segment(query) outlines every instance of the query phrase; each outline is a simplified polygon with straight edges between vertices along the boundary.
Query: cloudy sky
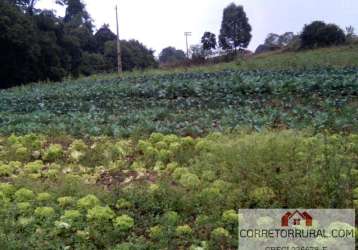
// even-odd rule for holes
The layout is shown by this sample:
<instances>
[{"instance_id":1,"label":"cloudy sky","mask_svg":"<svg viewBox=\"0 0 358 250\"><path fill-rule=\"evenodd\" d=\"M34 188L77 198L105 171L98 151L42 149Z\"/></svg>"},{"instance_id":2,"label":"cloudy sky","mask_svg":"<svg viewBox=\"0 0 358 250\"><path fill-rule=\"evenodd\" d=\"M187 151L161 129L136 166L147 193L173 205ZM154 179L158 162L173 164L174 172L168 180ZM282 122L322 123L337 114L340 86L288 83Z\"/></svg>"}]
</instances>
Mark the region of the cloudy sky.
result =
<instances>
[{"instance_id":1,"label":"cloudy sky","mask_svg":"<svg viewBox=\"0 0 358 250\"><path fill-rule=\"evenodd\" d=\"M254 50L265 38L271 32L280 34L288 31L299 32L305 24L315 20L322 20L335 23L344 28L350 25L358 29L358 0L353 0L82 0L86 5L87 10L91 15L97 28L106 23L110 24L111 29L115 32L115 16L114 5L119 4L120 30L121 39L136 39L155 50L157 55L164 47L171 46L185 50L185 41L184 32L189 31L193 33L189 40L189 44L198 44L203 33L209 31L218 34L220 29L223 9L232 2L243 5L253 29L253 38L248 48ZM63 15L64 11L55 4L53 0L39 0L38 8L56 9L58 15Z\"/></svg>"}]
</instances>

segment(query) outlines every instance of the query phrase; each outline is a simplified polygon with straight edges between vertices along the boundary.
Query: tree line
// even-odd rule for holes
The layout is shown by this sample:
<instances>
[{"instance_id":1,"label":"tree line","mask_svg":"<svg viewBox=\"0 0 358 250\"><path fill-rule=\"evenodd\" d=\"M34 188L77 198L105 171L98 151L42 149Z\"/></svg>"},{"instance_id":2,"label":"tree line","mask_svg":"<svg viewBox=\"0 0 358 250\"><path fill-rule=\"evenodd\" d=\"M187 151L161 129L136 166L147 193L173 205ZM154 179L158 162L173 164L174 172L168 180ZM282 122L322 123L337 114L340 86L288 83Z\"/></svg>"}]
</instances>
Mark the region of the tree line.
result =
<instances>
[{"instance_id":1,"label":"tree line","mask_svg":"<svg viewBox=\"0 0 358 250\"><path fill-rule=\"evenodd\" d=\"M201 43L191 47L191 57L189 62L184 52L171 47L164 49L161 53L159 59L161 64L168 65L173 64L174 66L183 64L199 64L206 63L208 59L213 58L212 62L220 62L221 59L226 60L233 60L239 51L242 54L251 54L252 52L246 50L250 42L252 37L251 33L252 29L243 7L233 3L224 8L220 32L218 39L213 32L206 31L201 38ZM335 46L347 43L351 43L357 41L357 37L352 26L346 28L344 32L338 25L334 24L326 23L322 21L314 21L305 25L300 33L296 34L292 32L286 32L280 35L273 33L269 33L264 43L258 46L255 52L257 54L281 49L293 51L331 46ZM224 54L224 58L219 56Z\"/></svg>"},{"instance_id":2,"label":"tree line","mask_svg":"<svg viewBox=\"0 0 358 250\"><path fill-rule=\"evenodd\" d=\"M251 40L252 36L251 32L252 30L249 20L243 6L231 3L223 10L223 14L220 32L218 39L214 33L207 31L204 33L201 39L201 44L192 46L191 49L191 57L192 61L203 60L213 54L213 51L219 48L226 54L231 54L235 55L239 52L244 51L248 46ZM187 59L184 52L182 50L178 50L173 47L170 47L163 49L159 56L159 62L162 64L172 64L179 63Z\"/></svg>"},{"instance_id":3,"label":"tree line","mask_svg":"<svg viewBox=\"0 0 358 250\"><path fill-rule=\"evenodd\" d=\"M0 88L6 88L30 82L43 81L58 81L68 76L77 77L81 75L88 75L99 72L111 72L115 70L117 61L116 44L116 35L109 29L108 25L104 25L95 32L92 20L83 3L79 0L58 0L57 3L66 7L65 17L57 16L52 10L43 10L35 8L37 0L0 0L0 62L2 66L0 70ZM153 54L153 50L149 49L138 41L133 40L121 41L123 70L143 69L149 67L156 67L157 63Z\"/></svg>"},{"instance_id":4,"label":"tree line","mask_svg":"<svg viewBox=\"0 0 358 250\"><path fill-rule=\"evenodd\" d=\"M0 69L0 88L6 88L30 82L51 80L58 81L68 76L77 77L81 75L89 75L100 72L112 72L116 71L117 59L116 36L105 24L95 32L92 20L81 0L56 0L57 4L67 7L64 17L57 16L53 11L37 9L35 8L37 0L0 0L0 61L3 65ZM123 70L144 69L150 67L157 67L159 63L163 65L179 65L183 62L205 63L208 58L217 56L217 51L232 59L239 53L247 53L246 49L252 38L252 28L243 6L232 3L224 9L219 37L208 31L203 34L200 44L191 47L191 61L187 57L184 51L171 47L164 48L159 55L159 62L155 59L153 50L149 49L137 40L121 41ZM256 53L260 53L285 48L292 50L307 49L339 45L356 39L353 27L348 27L345 33L341 28L334 24L327 24L318 20L304 26L300 35L289 32L280 35L271 33L262 45L257 48Z\"/></svg>"},{"instance_id":5,"label":"tree line","mask_svg":"<svg viewBox=\"0 0 358 250\"><path fill-rule=\"evenodd\" d=\"M63 17L56 15L53 11L37 9L35 7L38 0L0 0L0 52L1 56L0 61L3 65L0 70L0 88L6 88L31 82L44 81L59 81L65 77L77 77L81 75L89 75L100 72L115 72L117 62L116 35L110 30L109 26L105 24L95 32L91 17L81 0L57 0L56 3L66 7L66 11ZM205 57L211 54L219 45L223 51L235 53L242 50L248 46L251 39L251 27L243 7L232 3L224 9L220 35L217 42L216 35L207 31L202 38L202 47L192 47L192 59ZM157 67L158 63L153 55L154 51L148 48L138 41L134 40L121 41L123 70L144 69L150 67ZM159 56L159 63L163 64L179 62L187 60L185 53L172 47L168 47L162 50Z\"/></svg>"},{"instance_id":6,"label":"tree line","mask_svg":"<svg viewBox=\"0 0 358 250\"><path fill-rule=\"evenodd\" d=\"M263 44L259 45L255 52L257 54L278 50L293 51L308 49L313 49L323 47L336 46L344 44L348 44L355 43L357 40L353 26L346 27L345 31L335 24L328 24L322 21L313 21L313 22L304 26L302 31L298 34L294 34L293 32L286 32L280 35L273 33L269 33Z\"/></svg>"}]
</instances>

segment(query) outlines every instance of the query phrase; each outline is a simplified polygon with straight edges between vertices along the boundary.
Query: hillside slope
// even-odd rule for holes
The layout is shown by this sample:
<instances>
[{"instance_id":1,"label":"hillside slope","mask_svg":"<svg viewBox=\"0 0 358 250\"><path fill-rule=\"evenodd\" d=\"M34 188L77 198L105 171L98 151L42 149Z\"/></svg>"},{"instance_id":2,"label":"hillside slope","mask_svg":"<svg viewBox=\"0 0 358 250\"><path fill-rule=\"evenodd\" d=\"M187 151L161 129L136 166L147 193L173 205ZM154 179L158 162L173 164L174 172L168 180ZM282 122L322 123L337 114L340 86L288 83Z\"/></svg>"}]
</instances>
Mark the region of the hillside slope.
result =
<instances>
[{"instance_id":1,"label":"hillside slope","mask_svg":"<svg viewBox=\"0 0 358 250\"><path fill-rule=\"evenodd\" d=\"M235 63L170 71L155 71L125 74L121 79L114 75L103 75L57 83L37 84L0 91L0 244L3 249L110 249L115 250L134 249L138 250L171 249L238 249L239 208L358 208L358 68L355 61L356 48L332 48L330 49L297 53L266 55ZM327 246L332 249L340 249L339 241L331 240ZM267 221L267 217L260 217L258 221Z\"/></svg>"},{"instance_id":2,"label":"hillside slope","mask_svg":"<svg viewBox=\"0 0 358 250\"><path fill-rule=\"evenodd\" d=\"M358 67L358 43L344 46L337 47L325 48L313 50L309 50L297 52L287 52L283 51L268 53L263 54L255 56L242 64L242 67L249 69L275 69L298 68L305 69L309 68L326 67Z\"/></svg>"},{"instance_id":3,"label":"hillside slope","mask_svg":"<svg viewBox=\"0 0 358 250\"><path fill-rule=\"evenodd\" d=\"M171 133L196 136L206 134L211 131L223 131L228 129L247 128L258 130L265 128L311 128L315 130L327 129L357 131L357 124L358 60L357 47L343 47L296 53L283 53L259 56L240 63L223 64L210 67L193 68L188 71L169 72L155 71L127 74L121 79L113 75L105 75L66 81L61 83L38 84L7 90L0 92L0 133L7 134L15 133L24 134L32 132L51 134L62 133L76 136L91 135L129 136L134 134L143 136L154 132Z\"/></svg>"}]
</instances>

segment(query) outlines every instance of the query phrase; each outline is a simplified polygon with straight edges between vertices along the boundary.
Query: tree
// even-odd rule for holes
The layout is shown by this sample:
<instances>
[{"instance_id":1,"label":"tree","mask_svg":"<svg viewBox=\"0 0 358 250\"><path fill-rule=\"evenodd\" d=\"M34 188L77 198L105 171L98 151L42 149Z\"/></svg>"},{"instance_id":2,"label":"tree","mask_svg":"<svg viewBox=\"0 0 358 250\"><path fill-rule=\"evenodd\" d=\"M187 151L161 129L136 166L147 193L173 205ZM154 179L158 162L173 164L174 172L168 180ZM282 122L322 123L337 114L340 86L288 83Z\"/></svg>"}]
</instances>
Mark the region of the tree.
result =
<instances>
[{"instance_id":1,"label":"tree","mask_svg":"<svg viewBox=\"0 0 358 250\"><path fill-rule=\"evenodd\" d=\"M259 45L256 50L255 53L257 54L264 53L281 49L287 46L293 42L297 37L298 36L295 36L293 32L287 32L281 35L280 35L273 33L268 34L267 38L265 40L264 44Z\"/></svg>"},{"instance_id":2,"label":"tree","mask_svg":"<svg viewBox=\"0 0 358 250\"><path fill-rule=\"evenodd\" d=\"M244 10L243 6L238 6L233 3L224 9L219 39L220 45L224 50L230 50L234 49L236 54L236 50L239 46L239 49L247 48L252 37L251 33L252 29L249 23L249 21Z\"/></svg>"},{"instance_id":3,"label":"tree","mask_svg":"<svg viewBox=\"0 0 358 250\"><path fill-rule=\"evenodd\" d=\"M217 44L216 37L216 35L210 32L205 32L202 38L201 37L202 48L207 51L211 51L211 50L216 48Z\"/></svg>"},{"instance_id":4,"label":"tree","mask_svg":"<svg viewBox=\"0 0 358 250\"><path fill-rule=\"evenodd\" d=\"M80 68L82 57L82 52L79 39L76 37L72 35L68 34L65 33L64 35L59 42L61 47L62 47L64 52L62 58L65 64L66 70L69 74L75 77L78 77L80 73Z\"/></svg>"},{"instance_id":5,"label":"tree","mask_svg":"<svg viewBox=\"0 0 358 250\"><path fill-rule=\"evenodd\" d=\"M14 4L18 6L24 10L26 12L31 15L35 14L34 13L34 10L35 6L38 1L39 0L7 0L9 3Z\"/></svg>"},{"instance_id":6,"label":"tree","mask_svg":"<svg viewBox=\"0 0 358 250\"><path fill-rule=\"evenodd\" d=\"M64 49L60 46L59 41L63 35L61 31L61 25L59 24L59 20L52 11L41 11L41 12L33 17L37 27L37 35L36 35L40 50L40 54L38 58L38 64L37 66L40 70L41 74L39 79L44 80L49 80L58 81L62 79L67 73L65 67L66 62L61 59L64 53Z\"/></svg>"},{"instance_id":7,"label":"tree","mask_svg":"<svg viewBox=\"0 0 358 250\"><path fill-rule=\"evenodd\" d=\"M268 46L280 46L280 35L274 33L270 33L265 40L265 43L264 44Z\"/></svg>"},{"instance_id":8,"label":"tree","mask_svg":"<svg viewBox=\"0 0 358 250\"><path fill-rule=\"evenodd\" d=\"M334 24L327 24L321 21L315 21L308 25L305 25L303 30L300 36L301 40L301 48L311 48L309 49L315 48L342 44L346 41L346 37L343 30Z\"/></svg>"},{"instance_id":9,"label":"tree","mask_svg":"<svg viewBox=\"0 0 358 250\"><path fill-rule=\"evenodd\" d=\"M117 65L117 45L115 41L106 41L104 45L104 55L105 63L107 66L107 71L113 71L116 69Z\"/></svg>"},{"instance_id":10,"label":"tree","mask_svg":"<svg viewBox=\"0 0 358 250\"><path fill-rule=\"evenodd\" d=\"M144 69L150 67L154 68L158 66L153 55L154 51L147 48L137 40L132 40L128 41L122 40L121 45L122 65L124 70L128 71L136 69ZM116 41L107 41L104 46L104 55L106 63L108 66L108 70L112 71L116 68L117 64L117 52Z\"/></svg>"},{"instance_id":11,"label":"tree","mask_svg":"<svg viewBox=\"0 0 358 250\"><path fill-rule=\"evenodd\" d=\"M295 36L293 32L285 32L284 34L280 35L273 33L268 34L267 38L266 39L264 45L271 46L275 46L282 47L286 46L294 40L296 36Z\"/></svg>"},{"instance_id":12,"label":"tree","mask_svg":"<svg viewBox=\"0 0 358 250\"><path fill-rule=\"evenodd\" d=\"M71 75L77 77L81 72L82 55L86 52L91 53L96 53L96 47L93 34L93 26L92 21L81 0L58 0L57 3L67 6L65 16L62 23L63 27L64 36L62 45L67 52L69 61Z\"/></svg>"},{"instance_id":13,"label":"tree","mask_svg":"<svg viewBox=\"0 0 358 250\"><path fill-rule=\"evenodd\" d=\"M351 41L355 39L356 37L355 30L353 26L349 26L347 27L346 28L346 39L349 41Z\"/></svg>"},{"instance_id":14,"label":"tree","mask_svg":"<svg viewBox=\"0 0 358 250\"><path fill-rule=\"evenodd\" d=\"M39 79L40 74L39 69L37 66L39 56L41 52L37 40L36 27L30 18L19 10L18 8L4 1L0 1L0 65L1 63L0 72L0 88L6 88L32 81Z\"/></svg>"},{"instance_id":15,"label":"tree","mask_svg":"<svg viewBox=\"0 0 358 250\"><path fill-rule=\"evenodd\" d=\"M163 64L174 63L175 63L187 60L184 51L175 49L177 48L171 47L167 47L162 50L159 56L159 62Z\"/></svg>"},{"instance_id":16,"label":"tree","mask_svg":"<svg viewBox=\"0 0 358 250\"><path fill-rule=\"evenodd\" d=\"M82 56L82 58L80 68L80 73L86 76L100 72L102 72L106 71L105 59L104 58L102 54L84 52Z\"/></svg>"},{"instance_id":17,"label":"tree","mask_svg":"<svg viewBox=\"0 0 358 250\"><path fill-rule=\"evenodd\" d=\"M282 46L286 46L293 42L297 37L293 32L285 32L284 34L280 35L279 40L279 45Z\"/></svg>"},{"instance_id":18,"label":"tree","mask_svg":"<svg viewBox=\"0 0 358 250\"><path fill-rule=\"evenodd\" d=\"M125 41L121 41L121 48L122 62L123 70L143 69L148 68L153 68L157 67L157 63L155 60L154 55L154 51L146 47L141 43L139 41L135 40L131 39L133 40Z\"/></svg>"},{"instance_id":19,"label":"tree","mask_svg":"<svg viewBox=\"0 0 358 250\"><path fill-rule=\"evenodd\" d=\"M192 47L191 45L191 49L192 55L191 60L195 63L201 63L205 62L205 59L207 55L208 51L209 50L204 50L203 46L201 45L193 45Z\"/></svg>"},{"instance_id":20,"label":"tree","mask_svg":"<svg viewBox=\"0 0 358 250\"><path fill-rule=\"evenodd\" d=\"M76 77L106 71L114 71L117 63L116 38L107 25L100 28L94 36L92 29L92 21L84 6L80 0L57 0L61 4L67 6L65 17L57 17L52 11L36 9L34 12L28 11L29 8L34 10L35 0L0 0L0 62L2 66L0 70L0 88L6 88L26 83L46 80L59 81L64 77L69 75ZM149 67L156 67L157 63L153 54L153 50L147 48L137 40L122 41L122 57L124 70L143 69Z\"/></svg>"},{"instance_id":21,"label":"tree","mask_svg":"<svg viewBox=\"0 0 358 250\"><path fill-rule=\"evenodd\" d=\"M70 24L75 27L81 27L85 26L86 28L92 32L93 27L92 20L88 12L86 11L85 6L81 1L82 0L58 0L55 2L63 6L65 5L67 6L65 15L64 20L64 22Z\"/></svg>"},{"instance_id":22,"label":"tree","mask_svg":"<svg viewBox=\"0 0 358 250\"><path fill-rule=\"evenodd\" d=\"M97 49L97 51L103 54L104 52L104 46L106 42L116 40L116 35L109 29L109 25L108 24L104 24L96 33L94 37Z\"/></svg>"}]
</instances>

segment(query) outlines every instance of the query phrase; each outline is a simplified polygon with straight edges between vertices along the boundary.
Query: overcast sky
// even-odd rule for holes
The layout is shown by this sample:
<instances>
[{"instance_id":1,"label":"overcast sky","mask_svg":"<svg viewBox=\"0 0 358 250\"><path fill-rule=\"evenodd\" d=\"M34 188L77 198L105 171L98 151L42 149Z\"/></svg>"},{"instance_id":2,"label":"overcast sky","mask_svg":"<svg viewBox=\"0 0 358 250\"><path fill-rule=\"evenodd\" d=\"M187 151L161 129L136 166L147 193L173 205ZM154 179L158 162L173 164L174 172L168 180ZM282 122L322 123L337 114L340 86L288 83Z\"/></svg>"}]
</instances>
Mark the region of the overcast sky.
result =
<instances>
[{"instance_id":1,"label":"overcast sky","mask_svg":"<svg viewBox=\"0 0 358 250\"><path fill-rule=\"evenodd\" d=\"M157 55L164 47L171 46L185 50L185 42L184 31L192 31L192 37L188 40L191 45L200 43L200 38L205 31L210 31L218 35L221 23L223 9L232 2L243 5L253 29L253 38L249 47L252 51L264 40L268 33L283 33L287 31L299 32L305 24L315 20L321 20L335 23L344 28L350 25L358 29L358 0L83 0L97 28L106 23L110 24L111 29L115 32L115 13L114 8L115 4L119 3L120 33L121 39L136 39L155 50ZM39 0L38 8L56 9L58 15L64 15L64 10L55 5L54 0Z\"/></svg>"}]
</instances>

